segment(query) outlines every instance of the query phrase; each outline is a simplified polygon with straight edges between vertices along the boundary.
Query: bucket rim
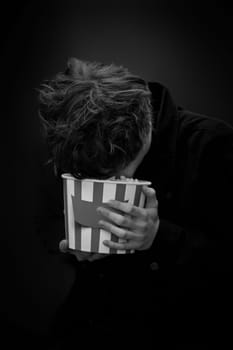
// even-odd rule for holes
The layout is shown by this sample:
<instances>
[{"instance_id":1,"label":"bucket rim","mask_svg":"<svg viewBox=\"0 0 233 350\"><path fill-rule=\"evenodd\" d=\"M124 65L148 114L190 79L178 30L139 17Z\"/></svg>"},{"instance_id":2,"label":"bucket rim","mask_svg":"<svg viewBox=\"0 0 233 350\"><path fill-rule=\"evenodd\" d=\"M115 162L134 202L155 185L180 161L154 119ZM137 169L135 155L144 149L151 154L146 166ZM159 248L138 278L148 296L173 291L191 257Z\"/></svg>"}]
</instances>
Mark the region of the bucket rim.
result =
<instances>
[{"instance_id":1,"label":"bucket rim","mask_svg":"<svg viewBox=\"0 0 233 350\"><path fill-rule=\"evenodd\" d=\"M134 180L128 179L129 180L124 180L116 179L118 180L102 179L96 179L92 178L78 179L74 177L70 174L69 173L65 173L60 176L65 180L69 180L68 179L75 181L89 182L98 183L104 183L119 184L138 185L150 185L152 184L151 181L135 179Z\"/></svg>"}]
</instances>

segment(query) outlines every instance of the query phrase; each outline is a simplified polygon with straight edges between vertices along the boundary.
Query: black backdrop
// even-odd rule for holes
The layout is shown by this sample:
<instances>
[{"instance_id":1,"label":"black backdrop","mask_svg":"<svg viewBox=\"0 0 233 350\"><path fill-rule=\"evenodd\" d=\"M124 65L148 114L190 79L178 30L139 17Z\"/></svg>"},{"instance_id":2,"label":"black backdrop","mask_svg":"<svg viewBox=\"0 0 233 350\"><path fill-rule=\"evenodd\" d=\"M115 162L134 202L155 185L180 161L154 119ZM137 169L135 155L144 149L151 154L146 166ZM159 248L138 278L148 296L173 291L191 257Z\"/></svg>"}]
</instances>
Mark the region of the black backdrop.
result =
<instances>
[{"instance_id":1,"label":"black backdrop","mask_svg":"<svg viewBox=\"0 0 233 350\"><path fill-rule=\"evenodd\" d=\"M227 120L231 122L232 98L231 90L232 76L232 10L224 2L192 1L127 1L71 1L28 1L7 9L6 13L2 12L2 18L7 17L7 22L3 25L2 32L4 43L4 48L3 52L10 67L13 80L11 84L14 101L20 103L25 114L32 114L36 104L33 88L38 86L44 78L50 77L58 71L64 69L68 56L75 56L82 59L102 61L108 63L113 62L127 66L130 70L142 76L148 80L159 80L170 88L177 101L191 109Z\"/></svg>"},{"instance_id":2,"label":"black backdrop","mask_svg":"<svg viewBox=\"0 0 233 350\"><path fill-rule=\"evenodd\" d=\"M36 89L43 80L64 69L68 57L73 56L83 59L100 61L125 65L133 72L150 81L160 81L169 88L178 104L197 112L223 119L233 125L232 68L233 55L232 38L233 16L229 6L225 2L159 1L77 1L25 1L3 7L1 14L1 43L2 49L1 80L2 84L1 123L1 145L2 203L1 218L3 227L1 236L2 282L4 297L1 307L5 315L13 318L16 309L23 314L29 300L41 293L47 294L41 285L47 281L41 281L37 291L33 291L38 283L35 276L35 268L26 254L32 249L35 259L43 259L44 250L37 248L32 238L34 233L32 219L39 202L38 186L42 180L39 174L40 163L46 158L43 141L40 134L37 113L37 94ZM19 320L30 316L17 316ZM43 305L43 296L39 301ZM21 267L22 275L18 274ZM53 279L49 277L52 284Z\"/></svg>"}]
</instances>

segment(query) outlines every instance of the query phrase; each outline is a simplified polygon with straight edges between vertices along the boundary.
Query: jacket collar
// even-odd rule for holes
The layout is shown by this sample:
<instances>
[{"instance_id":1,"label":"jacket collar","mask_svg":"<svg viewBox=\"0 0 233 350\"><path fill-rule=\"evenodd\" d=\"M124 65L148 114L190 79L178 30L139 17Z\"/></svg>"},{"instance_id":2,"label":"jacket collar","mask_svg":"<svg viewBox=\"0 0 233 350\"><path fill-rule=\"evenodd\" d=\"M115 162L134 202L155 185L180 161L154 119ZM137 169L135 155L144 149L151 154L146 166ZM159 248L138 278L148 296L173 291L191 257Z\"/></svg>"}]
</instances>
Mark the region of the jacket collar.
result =
<instances>
[{"instance_id":1,"label":"jacket collar","mask_svg":"<svg viewBox=\"0 0 233 350\"><path fill-rule=\"evenodd\" d=\"M158 82L149 82L148 85L152 95L152 103L154 118L154 132L153 132L151 148L145 158L145 165L149 169L151 179L156 187L156 182L160 182L161 178L164 187L167 189L173 181L173 176L174 172L177 137L178 125L178 109L174 102L168 89ZM141 166L141 172L144 169L146 168ZM153 169L150 167L153 163Z\"/></svg>"},{"instance_id":2,"label":"jacket collar","mask_svg":"<svg viewBox=\"0 0 233 350\"><path fill-rule=\"evenodd\" d=\"M153 152L156 151L157 156L166 157L170 158L174 156L176 149L176 143L178 124L178 108L174 102L168 89L160 83L156 82L148 82L149 88L152 94L152 103L154 114L154 134L153 140L155 144L156 150L153 146Z\"/></svg>"}]
</instances>

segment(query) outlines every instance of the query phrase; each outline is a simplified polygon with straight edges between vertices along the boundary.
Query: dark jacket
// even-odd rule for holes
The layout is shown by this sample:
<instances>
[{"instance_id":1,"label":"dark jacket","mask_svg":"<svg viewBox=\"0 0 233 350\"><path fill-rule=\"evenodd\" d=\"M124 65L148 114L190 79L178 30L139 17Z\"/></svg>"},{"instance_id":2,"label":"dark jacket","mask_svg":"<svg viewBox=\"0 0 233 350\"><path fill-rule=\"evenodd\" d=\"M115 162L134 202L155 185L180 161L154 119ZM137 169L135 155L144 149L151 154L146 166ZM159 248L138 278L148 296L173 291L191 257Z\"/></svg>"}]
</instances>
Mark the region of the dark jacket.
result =
<instances>
[{"instance_id":1,"label":"dark jacket","mask_svg":"<svg viewBox=\"0 0 233 350\"><path fill-rule=\"evenodd\" d=\"M93 329L114 331L115 324L131 325L133 330L138 328L159 330L158 334L172 329L177 336L181 329L192 336L194 331L197 335L206 332L205 324L212 322L216 326L225 315L225 310L230 307L230 285L229 281L232 271L232 236L233 231L232 214L233 182L233 128L222 121L188 111L174 103L167 88L158 83L148 83L153 99L155 129L150 150L135 174L136 178L152 181L152 186L156 191L159 204L160 227L152 247L146 251L139 251L131 255L110 256L104 259L93 262L79 262L72 256L67 256L67 260L77 266L77 279L69 299L58 316L58 324L65 326L61 318L66 318L68 331L74 324L81 324ZM45 189L48 204L47 217L39 231L52 254L59 254L58 243L64 236L62 185L60 178L52 182L53 190Z\"/></svg>"}]
</instances>

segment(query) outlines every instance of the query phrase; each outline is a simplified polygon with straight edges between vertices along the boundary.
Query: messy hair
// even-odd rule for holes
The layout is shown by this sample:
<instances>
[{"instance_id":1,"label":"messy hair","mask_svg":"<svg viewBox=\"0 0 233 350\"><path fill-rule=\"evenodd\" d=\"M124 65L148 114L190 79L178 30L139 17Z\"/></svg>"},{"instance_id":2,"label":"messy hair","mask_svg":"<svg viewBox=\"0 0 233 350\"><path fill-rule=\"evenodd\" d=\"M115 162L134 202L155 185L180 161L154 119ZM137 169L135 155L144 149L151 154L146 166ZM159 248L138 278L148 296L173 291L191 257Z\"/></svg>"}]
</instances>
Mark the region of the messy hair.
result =
<instances>
[{"instance_id":1,"label":"messy hair","mask_svg":"<svg viewBox=\"0 0 233 350\"><path fill-rule=\"evenodd\" d=\"M152 118L151 93L146 82L141 78L132 74L125 68L114 64L106 65L102 63L83 61L71 57L68 61L66 70L57 74L54 79L44 81L41 85L39 91L39 114L47 142L50 155L49 161L53 163L57 176L67 172L78 178L107 178L114 175L134 160L142 147L151 128Z\"/></svg>"}]
</instances>

